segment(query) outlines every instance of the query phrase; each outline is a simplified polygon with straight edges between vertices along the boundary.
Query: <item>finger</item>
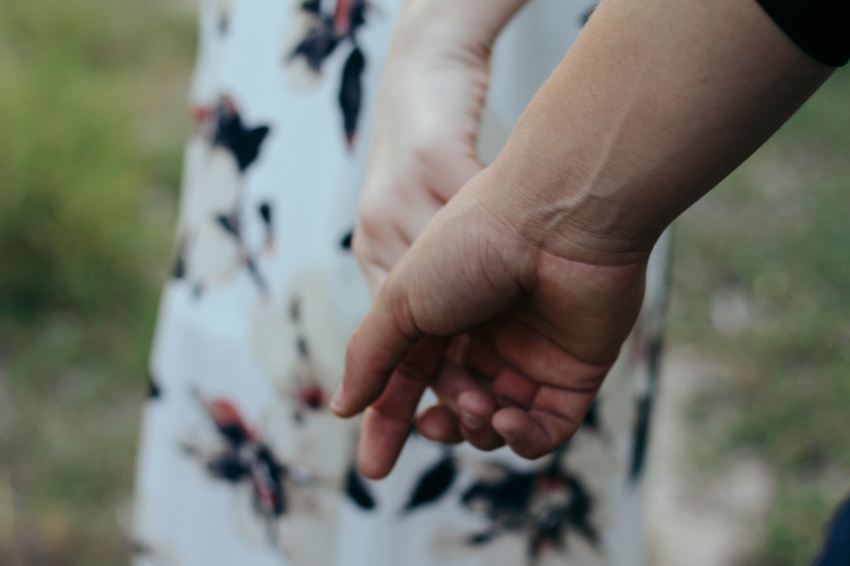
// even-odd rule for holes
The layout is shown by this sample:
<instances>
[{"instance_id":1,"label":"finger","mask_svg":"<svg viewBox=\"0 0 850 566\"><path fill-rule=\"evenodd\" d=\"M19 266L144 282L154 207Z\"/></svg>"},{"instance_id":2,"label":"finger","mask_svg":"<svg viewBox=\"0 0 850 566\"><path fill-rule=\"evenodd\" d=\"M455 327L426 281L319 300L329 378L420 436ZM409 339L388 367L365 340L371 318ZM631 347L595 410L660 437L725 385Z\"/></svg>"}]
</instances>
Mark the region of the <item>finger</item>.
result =
<instances>
[{"instance_id":1,"label":"finger","mask_svg":"<svg viewBox=\"0 0 850 566\"><path fill-rule=\"evenodd\" d=\"M484 340L479 337L467 335L461 347L456 349L460 365L471 369L478 375L488 376L492 381L491 392L499 404L505 406L514 405L529 408L539 388L538 384L506 364L497 352ZM449 351L456 345L453 341Z\"/></svg>"},{"instance_id":2,"label":"finger","mask_svg":"<svg viewBox=\"0 0 850 566\"><path fill-rule=\"evenodd\" d=\"M503 248L507 245L519 245L512 240L497 245L488 236L494 229L490 215L482 214L479 202L473 197L464 198L462 192L438 213L429 227L391 272L381 289L372 308L355 331L348 345L343 383L331 402L331 408L341 417L351 416L361 411L381 394L391 371L423 333L422 327L431 335L453 336L490 319L512 302L522 290L518 269L505 261ZM409 373L421 373L421 369L412 364L404 364L398 370ZM528 253L510 252L525 261Z\"/></svg>"},{"instance_id":3,"label":"finger","mask_svg":"<svg viewBox=\"0 0 850 566\"><path fill-rule=\"evenodd\" d=\"M505 367L498 374L493 383L492 390L493 394L499 403L504 406L515 406L526 409L530 408L535 399L540 388L539 384L510 367Z\"/></svg>"},{"instance_id":4,"label":"finger","mask_svg":"<svg viewBox=\"0 0 850 566\"><path fill-rule=\"evenodd\" d=\"M499 407L516 406L527 409L531 406L539 389L539 384L518 372L504 362L494 350L481 340L467 337L462 358L466 367L472 370L477 375L487 376L492 382L488 391ZM475 408L470 405L469 410L474 412Z\"/></svg>"},{"instance_id":5,"label":"finger","mask_svg":"<svg viewBox=\"0 0 850 566\"><path fill-rule=\"evenodd\" d=\"M471 337L466 333L462 333L452 337L446 352L446 358L461 367L465 366L465 353Z\"/></svg>"},{"instance_id":6,"label":"finger","mask_svg":"<svg viewBox=\"0 0 850 566\"><path fill-rule=\"evenodd\" d=\"M373 295L380 288L379 284L407 251L436 213L445 203L438 200L426 190L422 189L417 191L385 191L377 190L376 194L384 195L377 202L361 203L358 222L353 234L352 251L356 259L367 276ZM378 281L374 281L370 274L376 267ZM366 186L364 193L374 189Z\"/></svg>"},{"instance_id":7,"label":"finger","mask_svg":"<svg viewBox=\"0 0 850 566\"><path fill-rule=\"evenodd\" d=\"M370 262L361 262L361 269L365 275L370 292L372 297L376 296L384 283L388 275L388 271L376 263Z\"/></svg>"},{"instance_id":8,"label":"finger","mask_svg":"<svg viewBox=\"0 0 850 566\"><path fill-rule=\"evenodd\" d=\"M388 283L381 288L372 308L354 332L347 346L343 380L330 402L330 407L339 417L350 417L362 411L381 395L393 370L414 380L426 380L427 371L416 363L404 361L405 356L421 335L406 307L406 298Z\"/></svg>"},{"instance_id":9,"label":"finger","mask_svg":"<svg viewBox=\"0 0 850 566\"><path fill-rule=\"evenodd\" d=\"M416 428L420 435L429 440L446 444L456 444L463 441L459 420L456 414L450 409L444 405L438 403L426 409L416 420Z\"/></svg>"},{"instance_id":10,"label":"finger","mask_svg":"<svg viewBox=\"0 0 850 566\"><path fill-rule=\"evenodd\" d=\"M497 449L505 444L504 439L492 428L491 421L498 407L491 395L475 390L469 390L460 395L458 399L458 405L460 409L460 426L462 435L465 440L480 450L488 451Z\"/></svg>"},{"instance_id":11,"label":"finger","mask_svg":"<svg viewBox=\"0 0 850 566\"><path fill-rule=\"evenodd\" d=\"M526 411L516 407L509 407L497 411L492 420L493 427L505 440L512 450L521 456L533 459L552 452L569 440L578 429L595 397L595 393L581 393L542 386L530 410Z\"/></svg>"},{"instance_id":12,"label":"finger","mask_svg":"<svg viewBox=\"0 0 850 566\"><path fill-rule=\"evenodd\" d=\"M494 428L504 439L506 443L516 454L529 459L535 459L547 453L555 443L536 418L532 417L530 413L514 407L509 407L500 410L494 416L492 422Z\"/></svg>"},{"instance_id":13,"label":"finger","mask_svg":"<svg viewBox=\"0 0 850 566\"><path fill-rule=\"evenodd\" d=\"M352 244L352 252L355 258L364 269L369 264L376 265L388 270L394 266L411 245L412 241L402 230L398 228L397 223L392 220L397 214L390 210L379 209L370 211L361 211L353 233Z\"/></svg>"},{"instance_id":14,"label":"finger","mask_svg":"<svg viewBox=\"0 0 850 566\"><path fill-rule=\"evenodd\" d=\"M493 415L499 407L491 395L481 390L471 389L460 394L457 400L457 404L461 421L469 429L476 430L489 423Z\"/></svg>"},{"instance_id":15,"label":"finger","mask_svg":"<svg viewBox=\"0 0 850 566\"><path fill-rule=\"evenodd\" d=\"M491 428L490 419L498 407L494 398L480 382L466 370L449 361L445 361L432 385L433 390L440 400L442 404L454 412L460 420L460 430L465 440L482 450L491 450L503 445L505 441Z\"/></svg>"},{"instance_id":16,"label":"finger","mask_svg":"<svg viewBox=\"0 0 850 566\"><path fill-rule=\"evenodd\" d=\"M419 340L406 356L404 365L409 364L422 368L422 374L411 374L396 370L392 375L386 388L378 399L366 410L362 425L358 455L359 467L364 476L375 479L385 477L392 469L409 435L414 415L422 395L430 380L439 368L446 346L446 340L428 337Z\"/></svg>"},{"instance_id":17,"label":"finger","mask_svg":"<svg viewBox=\"0 0 850 566\"><path fill-rule=\"evenodd\" d=\"M484 340L502 359L524 375L543 385L547 385L579 391L594 391L599 387L600 374L604 376L611 364L598 364L583 361L571 355L551 341L519 322L501 320L482 326L475 334L476 338Z\"/></svg>"},{"instance_id":18,"label":"finger","mask_svg":"<svg viewBox=\"0 0 850 566\"><path fill-rule=\"evenodd\" d=\"M490 395L480 381L467 370L446 359L431 384L431 388L442 404L459 416L460 412L458 401L462 394L470 391L479 392L483 395L488 396Z\"/></svg>"}]
</instances>

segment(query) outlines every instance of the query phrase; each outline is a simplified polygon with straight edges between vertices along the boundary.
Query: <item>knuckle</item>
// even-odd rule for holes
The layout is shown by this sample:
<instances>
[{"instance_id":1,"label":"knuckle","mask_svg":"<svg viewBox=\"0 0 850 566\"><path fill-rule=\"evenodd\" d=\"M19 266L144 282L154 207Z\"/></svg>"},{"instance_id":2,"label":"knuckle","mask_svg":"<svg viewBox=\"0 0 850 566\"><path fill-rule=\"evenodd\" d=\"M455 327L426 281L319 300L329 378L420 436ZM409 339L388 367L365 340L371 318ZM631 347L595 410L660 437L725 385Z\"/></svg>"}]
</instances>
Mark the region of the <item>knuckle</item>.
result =
<instances>
[{"instance_id":1,"label":"knuckle","mask_svg":"<svg viewBox=\"0 0 850 566\"><path fill-rule=\"evenodd\" d=\"M361 242L364 238L373 237L380 233L381 227L385 222L386 218L381 206L377 203L367 201L363 203L360 209L359 216L360 238ZM358 238L355 235L355 242Z\"/></svg>"},{"instance_id":2,"label":"knuckle","mask_svg":"<svg viewBox=\"0 0 850 566\"><path fill-rule=\"evenodd\" d=\"M452 140L446 139L446 131L445 127L434 120L429 119L416 123L413 128L409 138L409 151L411 156L417 161L427 164L433 164L436 160L438 163L449 150L446 145Z\"/></svg>"},{"instance_id":3,"label":"knuckle","mask_svg":"<svg viewBox=\"0 0 850 566\"><path fill-rule=\"evenodd\" d=\"M355 230L355 236L354 241L361 240L361 245L365 242L379 242L388 235L392 233L392 228L399 220L399 212L402 208L396 197L390 193L377 198L365 198L361 201L358 213L358 230ZM359 239L356 232L360 232Z\"/></svg>"}]
</instances>

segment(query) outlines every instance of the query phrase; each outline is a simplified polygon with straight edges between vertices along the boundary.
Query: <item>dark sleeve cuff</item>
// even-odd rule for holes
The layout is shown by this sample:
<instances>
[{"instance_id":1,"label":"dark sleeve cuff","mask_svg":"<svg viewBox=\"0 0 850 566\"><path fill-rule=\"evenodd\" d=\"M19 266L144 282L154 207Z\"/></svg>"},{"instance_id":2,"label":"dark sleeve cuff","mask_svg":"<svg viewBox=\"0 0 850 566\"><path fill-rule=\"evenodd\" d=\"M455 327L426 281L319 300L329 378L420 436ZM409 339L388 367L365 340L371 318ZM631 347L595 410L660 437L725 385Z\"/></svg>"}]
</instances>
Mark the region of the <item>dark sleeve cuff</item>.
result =
<instances>
[{"instance_id":1,"label":"dark sleeve cuff","mask_svg":"<svg viewBox=\"0 0 850 566\"><path fill-rule=\"evenodd\" d=\"M845 65L850 58L850 0L756 0L759 4L778 26L797 46L814 59L824 64L836 67Z\"/></svg>"}]
</instances>

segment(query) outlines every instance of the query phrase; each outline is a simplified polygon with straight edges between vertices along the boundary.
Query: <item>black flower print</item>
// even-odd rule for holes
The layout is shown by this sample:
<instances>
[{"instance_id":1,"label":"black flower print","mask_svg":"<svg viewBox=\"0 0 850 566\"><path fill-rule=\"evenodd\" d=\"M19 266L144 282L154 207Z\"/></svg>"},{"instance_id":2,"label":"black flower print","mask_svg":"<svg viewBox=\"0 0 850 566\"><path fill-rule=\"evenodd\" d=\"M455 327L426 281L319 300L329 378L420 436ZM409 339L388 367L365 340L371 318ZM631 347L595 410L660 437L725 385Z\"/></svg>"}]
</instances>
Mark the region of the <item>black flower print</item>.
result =
<instances>
[{"instance_id":1,"label":"black flower print","mask_svg":"<svg viewBox=\"0 0 850 566\"><path fill-rule=\"evenodd\" d=\"M250 126L246 125L234 101L224 96L215 107L197 107L193 112L196 135L208 144L205 157L200 166L192 175L193 183L187 183L186 208L190 209L181 220L177 246L177 254L172 271L174 278L188 280L196 296L201 296L204 288L230 279L241 269L245 270L261 292L267 293L267 285L259 269L257 261L258 251L250 248L245 240L242 226L244 195L243 185L245 173L256 161L270 129L267 125ZM270 249L273 235L271 228L271 207L267 205L259 213L269 221L264 249Z\"/></svg>"},{"instance_id":2,"label":"black flower print","mask_svg":"<svg viewBox=\"0 0 850 566\"><path fill-rule=\"evenodd\" d=\"M269 447L243 418L236 406L230 400L218 398L207 400L197 395L200 403L218 433L219 441L216 448L206 449L199 443L183 443L185 452L202 460L207 473L214 478L233 485L246 484L250 487L253 509L266 525L270 544L278 545L273 525L287 510L286 481L290 479L290 469L276 458Z\"/></svg>"},{"instance_id":3,"label":"black flower print","mask_svg":"<svg viewBox=\"0 0 850 566\"><path fill-rule=\"evenodd\" d=\"M303 61L314 74L321 74L324 63L333 54L341 50L347 51L340 79L338 102L342 118L343 131L349 148L353 146L357 131L363 99L363 74L366 67L366 58L357 40L357 32L366 23L367 7L365 0L337 0L332 13L323 12L321 2L314 0L306 0L299 5L299 11L310 20L303 36L286 58L288 62Z\"/></svg>"},{"instance_id":4,"label":"black flower print","mask_svg":"<svg viewBox=\"0 0 850 566\"><path fill-rule=\"evenodd\" d=\"M634 483L641 478L645 465L649 439L651 418L653 406L660 375L662 354L662 339L657 336L648 341L646 348L646 357L648 385L646 389L637 400L637 413L632 442L632 451L629 469L629 479Z\"/></svg>"},{"instance_id":5,"label":"black flower print","mask_svg":"<svg viewBox=\"0 0 850 566\"><path fill-rule=\"evenodd\" d=\"M147 396L149 400L156 400L162 398L162 389L157 379L153 374L149 372L148 376L147 391Z\"/></svg>"},{"instance_id":6,"label":"black flower print","mask_svg":"<svg viewBox=\"0 0 850 566\"><path fill-rule=\"evenodd\" d=\"M490 523L488 528L470 534L467 539L468 544L475 546L486 544L505 534L512 533L523 534L527 539L527 552L531 565L545 552L561 550L568 545L568 536L572 531L595 546L599 544L599 535L590 518L593 507L593 498L581 480L562 466L562 453L554 455L549 465L540 470L520 471L502 466L502 477L495 479L482 479L475 482L461 494L461 503L468 508L484 515Z\"/></svg>"},{"instance_id":7,"label":"black flower print","mask_svg":"<svg viewBox=\"0 0 850 566\"><path fill-rule=\"evenodd\" d=\"M201 461L207 474L212 478L234 486L248 486L251 499L251 507L258 518L265 524L269 543L278 548L277 522L291 514L303 516L315 512L317 490L342 491L358 507L365 510L375 509L377 503L369 488L352 463L349 464L345 482L341 485L330 479L317 476L304 467L306 462L287 462L277 454L268 439L246 421L236 404L225 398L204 399L198 392L192 392L216 432L215 442L187 441L181 446L187 454Z\"/></svg>"},{"instance_id":8,"label":"black flower print","mask_svg":"<svg viewBox=\"0 0 850 566\"><path fill-rule=\"evenodd\" d=\"M177 244L174 258L172 262L171 275L173 279L182 279L186 276L185 253L185 240L181 238Z\"/></svg>"},{"instance_id":9,"label":"black flower print","mask_svg":"<svg viewBox=\"0 0 850 566\"><path fill-rule=\"evenodd\" d=\"M274 211L272 203L265 200L264 202L260 203L257 209L262 224L264 236L263 244L265 252L270 253L274 251Z\"/></svg>"},{"instance_id":10,"label":"black flower print","mask_svg":"<svg viewBox=\"0 0 850 566\"><path fill-rule=\"evenodd\" d=\"M604 429L601 420L599 405L599 401L598 399L593 402L584 419L582 425L583 429L596 433L601 433Z\"/></svg>"},{"instance_id":11,"label":"black flower print","mask_svg":"<svg viewBox=\"0 0 850 566\"><path fill-rule=\"evenodd\" d=\"M407 500L401 510L402 515L414 513L445 499L458 497L461 506L485 519L488 525L463 535L461 545L471 550L489 544L506 535L520 535L526 539L528 564L534 565L548 553L564 551L569 547L569 536L578 536L598 551L601 543L599 531L591 517L595 507L594 498L585 482L566 467L566 456L570 446L569 441L548 458L544 466L533 469L519 469L498 461L482 462L459 456L450 448L415 480ZM604 440L606 436L598 403L594 403L582 424L581 429ZM460 481L461 469L472 471L475 479L470 483ZM459 493L452 488L459 485L465 485Z\"/></svg>"},{"instance_id":12,"label":"black flower print","mask_svg":"<svg viewBox=\"0 0 850 566\"><path fill-rule=\"evenodd\" d=\"M305 2L302 8L309 13L316 14L317 25L309 29L306 35L296 47L290 56L290 60L302 57L310 69L318 74L324 62L333 52L339 42L333 23L333 19L320 13L318 7L314 7L312 2Z\"/></svg>"},{"instance_id":13,"label":"black flower print","mask_svg":"<svg viewBox=\"0 0 850 566\"><path fill-rule=\"evenodd\" d=\"M355 45L344 64L339 95L339 103L343 118L343 124L347 142L349 146L353 146L362 102L362 76L365 69L365 58L360 48Z\"/></svg>"},{"instance_id":14,"label":"black flower print","mask_svg":"<svg viewBox=\"0 0 850 566\"><path fill-rule=\"evenodd\" d=\"M347 475L344 489L346 494L353 503L362 509L367 510L373 510L376 506L376 501L370 489L361 476L353 464L349 468Z\"/></svg>"},{"instance_id":15,"label":"black flower print","mask_svg":"<svg viewBox=\"0 0 850 566\"><path fill-rule=\"evenodd\" d=\"M213 138L213 145L224 148L232 153L238 163L240 171L243 172L258 158L260 147L270 130L268 126L247 127L243 122L242 118L232 99L225 97L220 102L217 116L218 120Z\"/></svg>"},{"instance_id":16,"label":"black flower print","mask_svg":"<svg viewBox=\"0 0 850 566\"><path fill-rule=\"evenodd\" d=\"M579 18L579 22L581 26L585 26L589 21L597 7L597 3L594 3L583 12Z\"/></svg>"},{"instance_id":17,"label":"black flower print","mask_svg":"<svg viewBox=\"0 0 850 566\"><path fill-rule=\"evenodd\" d=\"M352 230L343 235L340 241L340 246L342 250L346 252L350 252L352 248L353 234L353 230Z\"/></svg>"},{"instance_id":18,"label":"black flower print","mask_svg":"<svg viewBox=\"0 0 850 566\"><path fill-rule=\"evenodd\" d=\"M565 445L549 458L546 465L535 469L517 469L507 464L497 462L477 463L455 455L449 450L416 480L402 514L414 513L447 497L458 497L462 507L486 520L487 525L463 535L461 544L471 550L489 544L506 535L520 535L526 540L528 563L533 565L547 553L564 551L568 546L571 535L581 537L594 548L600 548L600 535L591 518L594 507L594 499L585 483L575 474L566 468L565 456L569 448ZM456 495L451 495L458 480L460 468L472 470L476 478ZM584 426L593 431L593 426L586 422Z\"/></svg>"},{"instance_id":19,"label":"black flower print","mask_svg":"<svg viewBox=\"0 0 850 566\"><path fill-rule=\"evenodd\" d=\"M457 476L457 465L453 456L450 452L421 475L408 501L404 507L403 512L410 512L421 507L435 502L445 495L454 483Z\"/></svg>"},{"instance_id":20,"label":"black flower print","mask_svg":"<svg viewBox=\"0 0 850 566\"><path fill-rule=\"evenodd\" d=\"M221 35L225 35L228 31L230 27L231 7L231 0L218 0L218 3L216 17L216 24L217 30Z\"/></svg>"}]
</instances>

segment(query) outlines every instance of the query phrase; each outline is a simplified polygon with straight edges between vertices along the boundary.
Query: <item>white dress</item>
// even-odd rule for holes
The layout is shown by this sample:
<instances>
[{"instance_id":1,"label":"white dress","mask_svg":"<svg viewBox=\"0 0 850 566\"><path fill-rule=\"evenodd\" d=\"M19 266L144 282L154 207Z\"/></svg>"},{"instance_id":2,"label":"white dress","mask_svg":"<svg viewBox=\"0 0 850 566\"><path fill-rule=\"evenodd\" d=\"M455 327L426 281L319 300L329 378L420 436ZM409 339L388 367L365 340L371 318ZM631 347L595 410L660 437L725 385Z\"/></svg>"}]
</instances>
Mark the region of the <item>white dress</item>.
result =
<instances>
[{"instance_id":1,"label":"white dress","mask_svg":"<svg viewBox=\"0 0 850 566\"><path fill-rule=\"evenodd\" d=\"M447 448L412 435L395 472L383 482L367 482L353 467L358 422L338 420L325 408L328 396L340 379L345 341L369 303L367 288L349 249L375 98L399 0L205 0L201 5L199 54L191 96L194 130L187 143L174 272L163 293L151 365L151 394L145 410L137 481L134 562L138 566L357 566L508 564L635 565L642 563L642 469L660 349L667 249L655 251L644 311L584 428L558 454L531 463L502 450L484 454L469 447ZM528 4L500 38L493 59L493 78L480 143L484 160L494 156L524 106L567 49L592 6L589 1L536 0Z\"/></svg>"}]
</instances>

